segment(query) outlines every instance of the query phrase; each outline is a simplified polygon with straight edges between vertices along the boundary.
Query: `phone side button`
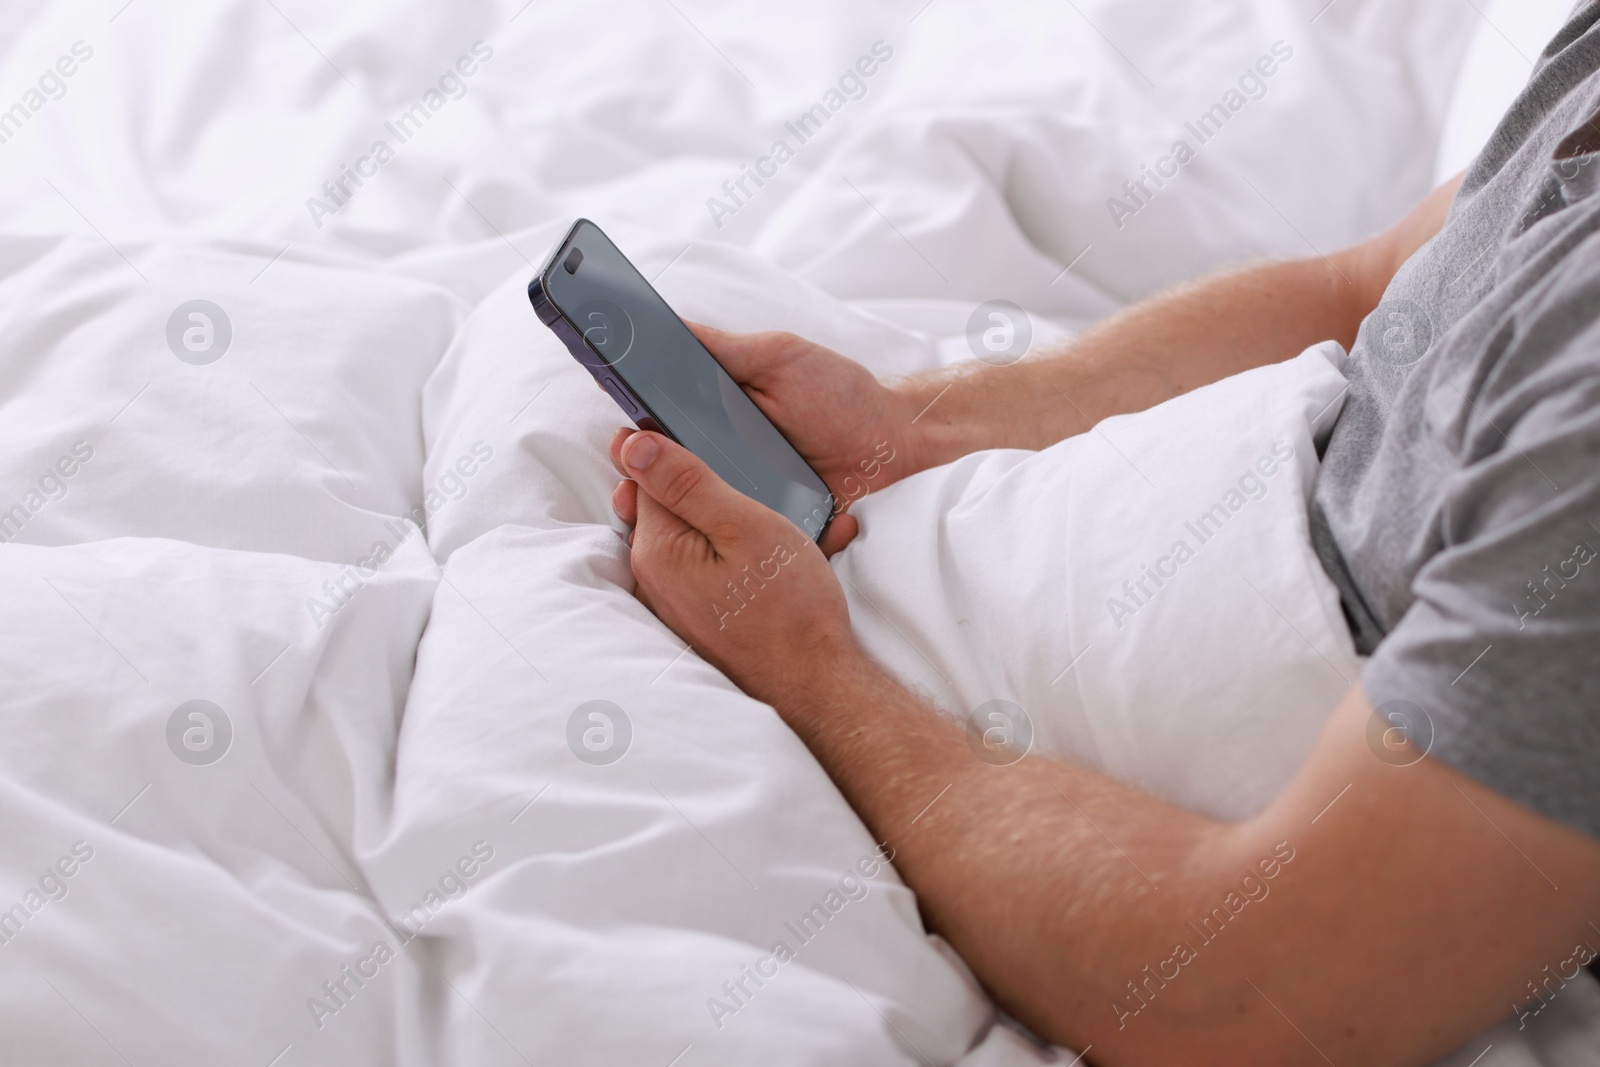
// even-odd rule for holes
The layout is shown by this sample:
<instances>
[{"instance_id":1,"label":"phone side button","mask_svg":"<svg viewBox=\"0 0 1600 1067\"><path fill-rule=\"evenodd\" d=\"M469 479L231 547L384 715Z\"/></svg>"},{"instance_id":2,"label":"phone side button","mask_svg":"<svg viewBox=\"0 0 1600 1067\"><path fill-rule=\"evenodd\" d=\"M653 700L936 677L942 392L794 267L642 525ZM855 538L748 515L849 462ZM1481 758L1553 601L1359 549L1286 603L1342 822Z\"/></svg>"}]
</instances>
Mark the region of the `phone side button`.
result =
<instances>
[{"instance_id":1,"label":"phone side button","mask_svg":"<svg viewBox=\"0 0 1600 1067\"><path fill-rule=\"evenodd\" d=\"M628 415L633 416L638 414L639 410L628 395L613 378L607 377L601 380L602 387L623 409Z\"/></svg>"}]
</instances>

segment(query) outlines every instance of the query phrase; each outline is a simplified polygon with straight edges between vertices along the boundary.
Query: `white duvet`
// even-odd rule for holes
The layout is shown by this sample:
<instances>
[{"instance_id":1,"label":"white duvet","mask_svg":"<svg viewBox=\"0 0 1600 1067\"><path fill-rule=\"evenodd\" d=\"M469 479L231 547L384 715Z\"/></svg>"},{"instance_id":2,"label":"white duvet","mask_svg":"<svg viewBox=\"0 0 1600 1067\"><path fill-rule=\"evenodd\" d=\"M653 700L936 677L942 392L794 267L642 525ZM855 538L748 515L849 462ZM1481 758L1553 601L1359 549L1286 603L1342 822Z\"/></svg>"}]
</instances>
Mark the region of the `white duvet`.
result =
<instances>
[{"instance_id":1,"label":"white duvet","mask_svg":"<svg viewBox=\"0 0 1600 1067\"><path fill-rule=\"evenodd\" d=\"M527 309L526 277L574 213L600 220L681 313L731 328L791 328L890 374L964 357L966 316L996 296L1028 307L1041 344L1171 280L1243 257L1325 251L1390 221L1426 190L1451 81L1471 26L1457 4L1142 1L992 7L946 0L869 10L843 3L754 10L706 3L391 5L117 3L47 7L0 25L0 708L0 1059L7 1063L484 1064L1068 1064L1002 1023L958 957L922 928L913 895L795 737L634 602L602 444L621 416ZM1332 594L1305 545L1303 504L1318 434L1340 403L1337 351L1318 349L1039 453L978 455L861 502L864 537L837 561L863 643L955 715L997 699L1025 708L1039 745L1222 817L1256 810L1284 782L1356 669ZM1462 1064L1593 1062L1586 987L1518 1035L1505 1028L1462 1052ZM1185 129L1218 104L1229 116L1205 141ZM1184 525L1221 506L1204 541Z\"/></svg>"}]
</instances>

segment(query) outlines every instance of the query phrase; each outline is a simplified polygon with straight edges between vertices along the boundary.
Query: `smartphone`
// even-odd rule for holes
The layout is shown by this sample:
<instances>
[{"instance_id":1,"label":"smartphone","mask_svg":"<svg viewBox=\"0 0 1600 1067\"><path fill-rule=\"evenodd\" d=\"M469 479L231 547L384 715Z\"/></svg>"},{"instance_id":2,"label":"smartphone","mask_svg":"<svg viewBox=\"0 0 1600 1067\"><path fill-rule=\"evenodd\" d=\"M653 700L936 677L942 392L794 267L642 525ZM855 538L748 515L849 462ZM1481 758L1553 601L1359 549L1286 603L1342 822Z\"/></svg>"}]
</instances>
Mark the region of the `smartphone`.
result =
<instances>
[{"instance_id":1,"label":"smartphone","mask_svg":"<svg viewBox=\"0 0 1600 1067\"><path fill-rule=\"evenodd\" d=\"M527 291L535 312L638 427L665 434L694 453L729 484L790 519L818 541L832 519L834 500L827 486L626 257L592 221L579 219L530 283Z\"/></svg>"}]
</instances>

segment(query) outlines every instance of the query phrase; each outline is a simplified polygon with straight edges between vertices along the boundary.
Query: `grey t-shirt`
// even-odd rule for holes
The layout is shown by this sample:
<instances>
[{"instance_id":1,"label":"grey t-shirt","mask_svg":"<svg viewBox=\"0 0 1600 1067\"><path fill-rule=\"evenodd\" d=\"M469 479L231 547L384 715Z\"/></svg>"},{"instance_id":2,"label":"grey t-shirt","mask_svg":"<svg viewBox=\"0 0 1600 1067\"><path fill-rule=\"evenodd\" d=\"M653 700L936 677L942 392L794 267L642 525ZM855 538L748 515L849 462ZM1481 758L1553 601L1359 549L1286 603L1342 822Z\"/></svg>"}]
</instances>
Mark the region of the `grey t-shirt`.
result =
<instances>
[{"instance_id":1,"label":"grey t-shirt","mask_svg":"<svg viewBox=\"0 0 1600 1067\"><path fill-rule=\"evenodd\" d=\"M1600 0L1582 3L1539 59L1531 79L1468 172L1442 231L1401 268L1351 350L1349 396L1328 442L1313 499L1312 528L1317 551L1341 591L1359 650L1372 655L1361 677L1368 699L1418 746L1522 805L1600 837L1600 118Z\"/></svg>"}]
</instances>

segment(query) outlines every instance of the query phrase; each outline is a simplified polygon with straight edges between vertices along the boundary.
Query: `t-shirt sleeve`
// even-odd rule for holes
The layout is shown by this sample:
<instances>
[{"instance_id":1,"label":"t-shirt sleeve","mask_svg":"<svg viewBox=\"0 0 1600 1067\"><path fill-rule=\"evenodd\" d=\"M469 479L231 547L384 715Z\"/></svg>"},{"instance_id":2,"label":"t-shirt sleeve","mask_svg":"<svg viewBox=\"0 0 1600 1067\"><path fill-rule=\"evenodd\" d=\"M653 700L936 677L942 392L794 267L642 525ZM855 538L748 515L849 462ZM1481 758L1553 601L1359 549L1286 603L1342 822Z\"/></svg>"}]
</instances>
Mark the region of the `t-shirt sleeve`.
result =
<instances>
[{"instance_id":1,"label":"t-shirt sleeve","mask_svg":"<svg viewBox=\"0 0 1600 1067\"><path fill-rule=\"evenodd\" d=\"M1569 350L1494 402L1464 402L1452 429L1462 463L1443 487L1436 535L1441 546L1419 570L1413 584L1414 603L1377 647L1363 671L1364 690L1376 709L1429 753L1527 808L1600 838L1600 335L1590 330L1567 334ZM1535 329L1519 340L1538 343Z\"/></svg>"}]
</instances>

